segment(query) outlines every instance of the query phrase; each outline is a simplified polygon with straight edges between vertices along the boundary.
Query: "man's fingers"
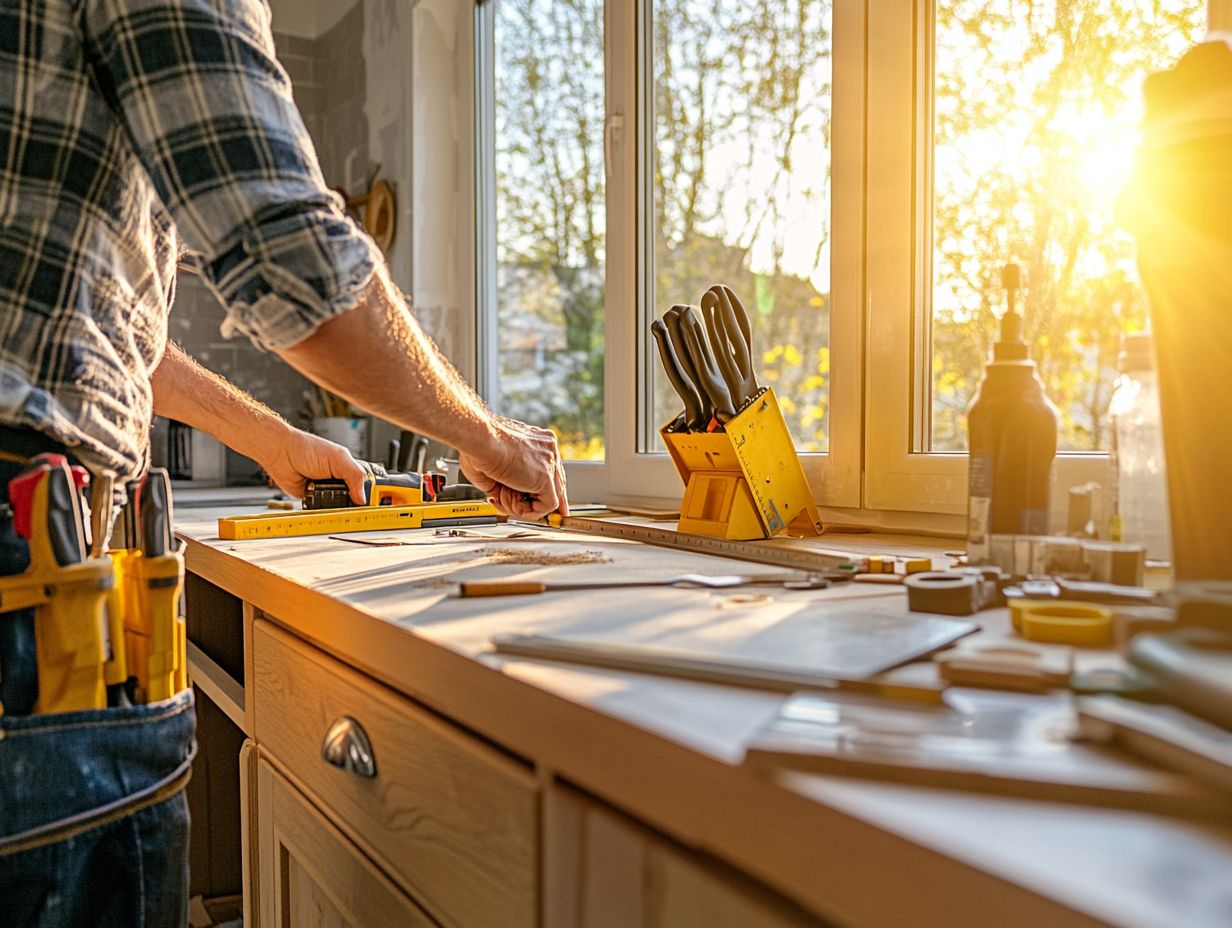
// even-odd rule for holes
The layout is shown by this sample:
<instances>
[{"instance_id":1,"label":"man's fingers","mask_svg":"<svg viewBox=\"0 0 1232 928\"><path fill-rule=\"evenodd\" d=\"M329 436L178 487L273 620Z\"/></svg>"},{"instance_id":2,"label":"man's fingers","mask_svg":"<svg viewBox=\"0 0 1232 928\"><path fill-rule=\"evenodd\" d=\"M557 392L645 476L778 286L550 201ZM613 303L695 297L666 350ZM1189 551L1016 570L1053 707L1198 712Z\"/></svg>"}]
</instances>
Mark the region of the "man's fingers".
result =
<instances>
[{"instance_id":1,"label":"man's fingers","mask_svg":"<svg viewBox=\"0 0 1232 928\"><path fill-rule=\"evenodd\" d=\"M346 482L352 501L358 505L363 505L367 504L366 489L367 475L365 471L346 449L339 447L339 453L335 453L334 458L330 463L331 475L342 479Z\"/></svg>"},{"instance_id":2,"label":"man's fingers","mask_svg":"<svg viewBox=\"0 0 1232 928\"><path fill-rule=\"evenodd\" d=\"M558 506L556 510L563 518L569 516L569 510L567 494L567 485L564 470L563 461L558 458L554 476L557 495L558 497Z\"/></svg>"},{"instance_id":3,"label":"man's fingers","mask_svg":"<svg viewBox=\"0 0 1232 928\"><path fill-rule=\"evenodd\" d=\"M540 492L536 495L498 484L489 494L491 501L505 514L516 517L534 520L558 510L560 502L554 487Z\"/></svg>"}]
</instances>

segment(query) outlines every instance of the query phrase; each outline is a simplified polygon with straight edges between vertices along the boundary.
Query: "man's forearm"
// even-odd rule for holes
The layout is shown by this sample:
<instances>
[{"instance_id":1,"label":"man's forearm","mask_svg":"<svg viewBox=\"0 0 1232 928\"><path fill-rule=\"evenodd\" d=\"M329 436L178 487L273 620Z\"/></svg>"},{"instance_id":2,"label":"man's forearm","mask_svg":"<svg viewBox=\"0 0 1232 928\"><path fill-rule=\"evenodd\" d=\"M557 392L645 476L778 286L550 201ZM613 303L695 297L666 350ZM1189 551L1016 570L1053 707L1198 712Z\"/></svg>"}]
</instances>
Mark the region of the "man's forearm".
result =
<instances>
[{"instance_id":1,"label":"man's forearm","mask_svg":"<svg viewBox=\"0 0 1232 928\"><path fill-rule=\"evenodd\" d=\"M169 343L163 358L151 378L154 408L157 414L206 432L241 454L259 461L271 443L285 438L292 429L280 416L248 394L198 364L173 343Z\"/></svg>"},{"instance_id":2,"label":"man's forearm","mask_svg":"<svg viewBox=\"0 0 1232 928\"><path fill-rule=\"evenodd\" d=\"M383 268L375 274L358 306L324 324L313 335L279 354L304 375L365 410L399 426L433 438L455 448L466 448L492 441L491 415L478 397L439 352L411 314Z\"/></svg>"}]
</instances>

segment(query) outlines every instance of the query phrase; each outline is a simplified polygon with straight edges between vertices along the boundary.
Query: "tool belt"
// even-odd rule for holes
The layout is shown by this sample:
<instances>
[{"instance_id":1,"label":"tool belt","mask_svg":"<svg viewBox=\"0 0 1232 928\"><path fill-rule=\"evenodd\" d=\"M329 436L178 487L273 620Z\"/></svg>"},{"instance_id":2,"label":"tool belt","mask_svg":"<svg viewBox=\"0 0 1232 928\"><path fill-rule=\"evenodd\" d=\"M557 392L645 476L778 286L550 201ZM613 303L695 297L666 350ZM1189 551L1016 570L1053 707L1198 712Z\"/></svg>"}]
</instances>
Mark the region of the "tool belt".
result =
<instances>
[{"instance_id":1,"label":"tool belt","mask_svg":"<svg viewBox=\"0 0 1232 928\"><path fill-rule=\"evenodd\" d=\"M185 625L176 608L183 585L183 558L172 535L170 485L166 470L157 469L128 487L116 547L109 544L114 483L107 474L95 479L89 505L83 492L92 482L89 473L60 454L42 453L29 458L23 470L8 483L9 505L15 531L29 543L29 566L24 572L0 578L0 623L16 610L32 609L38 693L32 714L61 713L166 700L187 688Z\"/></svg>"}]
</instances>

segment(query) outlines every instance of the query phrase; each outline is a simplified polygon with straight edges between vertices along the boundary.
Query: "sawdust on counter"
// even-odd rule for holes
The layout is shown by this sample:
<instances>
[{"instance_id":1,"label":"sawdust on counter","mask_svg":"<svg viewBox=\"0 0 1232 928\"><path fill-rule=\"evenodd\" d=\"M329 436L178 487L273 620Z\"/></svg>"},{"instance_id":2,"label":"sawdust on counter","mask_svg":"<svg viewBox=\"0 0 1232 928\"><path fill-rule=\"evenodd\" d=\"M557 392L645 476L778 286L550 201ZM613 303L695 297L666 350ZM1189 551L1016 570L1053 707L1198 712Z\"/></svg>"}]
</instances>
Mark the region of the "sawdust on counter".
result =
<instances>
[{"instance_id":1,"label":"sawdust on counter","mask_svg":"<svg viewBox=\"0 0 1232 928\"><path fill-rule=\"evenodd\" d=\"M610 563L611 557L599 551L593 550L577 551L564 553L501 549L485 549L480 549L477 554L493 564L503 565L547 566Z\"/></svg>"}]
</instances>

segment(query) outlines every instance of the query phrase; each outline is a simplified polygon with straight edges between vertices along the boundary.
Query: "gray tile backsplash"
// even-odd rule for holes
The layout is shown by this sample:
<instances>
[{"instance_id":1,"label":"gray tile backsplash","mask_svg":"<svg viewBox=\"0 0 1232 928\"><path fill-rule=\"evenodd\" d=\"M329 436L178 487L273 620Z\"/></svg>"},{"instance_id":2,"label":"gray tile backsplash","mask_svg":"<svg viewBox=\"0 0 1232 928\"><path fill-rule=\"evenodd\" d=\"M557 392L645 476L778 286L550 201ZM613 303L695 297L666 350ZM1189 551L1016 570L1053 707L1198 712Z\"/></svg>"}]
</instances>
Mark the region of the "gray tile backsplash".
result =
<instances>
[{"instance_id":1,"label":"gray tile backsplash","mask_svg":"<svg viewBox=\"0 0 1232 928\"><path fill-rule=\"evenodd\" d=\"M366 183L369 162L367 118L365 114L365 73L363 53L364 3L358 2L333 28L314 40L275 32L276 50L291 79L293 92L307 129L315 144L327 184L359 191ZM225 340L218 331L225 313L198 277L181 273L170 321L170 336L205 367L222 375L295 424L307 426L305 394L316 387L274 355L260 351L243 336ZM228 477L242 479L256 472L251 463L232 453L228 462Z\"/></svg>"}]
</instances>

